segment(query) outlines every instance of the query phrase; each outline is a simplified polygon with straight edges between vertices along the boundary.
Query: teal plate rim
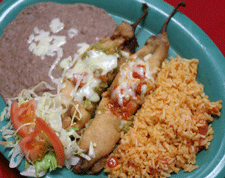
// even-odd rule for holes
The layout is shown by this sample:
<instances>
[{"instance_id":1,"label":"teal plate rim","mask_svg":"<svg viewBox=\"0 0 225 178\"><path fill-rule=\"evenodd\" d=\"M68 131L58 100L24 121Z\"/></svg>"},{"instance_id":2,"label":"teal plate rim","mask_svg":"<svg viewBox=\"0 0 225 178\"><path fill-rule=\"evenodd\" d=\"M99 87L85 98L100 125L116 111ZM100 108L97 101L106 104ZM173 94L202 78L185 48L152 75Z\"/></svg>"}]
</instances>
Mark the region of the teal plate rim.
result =
<instances>
[{"instance_id":1,"label":"teal plate rim","mask_svg":"<svg viewBox=\"0 0 225 178\"><path fill-rule=\"evenodd\" d=\"M199 67L197 81L203 84L205 93L208 95L211 101L215 101L220 100L225 101L225 58L217 47L207 35L191 20L182 13L178 12L174 16L168 26L167 31L171 46L167 57L179 55L184 58L190 59L195 58L199 59ZM30 5L40 2L44 2L71 3L82 3L91 4L104 9L113 17L117 24L121 23L122 21L133 22L141 15L141 3L147 3L149 7L149 12L144 22L140 26L137 33L137 37L140 47L144 45L145 41L150 35L158 33L163 23L174 8L162 0L157 1L149 0L107 0L107 2L103 0L52 0L4 0L0 4L0 35L2 35L4 29L16 16L21 10ZM197 156L197 160L196 164L200 167L190 173L186 173L182 170L177 174L172 174L171 178L224 178L225 174L225 112L223 106L220 118L215 118L212 124L214 132L214 137L208 150L201 151ZM103 173L96 175L76 175L65 168L61 169L45 175L45 178L76 177L107 177L107 175ZM9 150L0 145L0 152L8 159ZM0 97L0 107L2 111L5 106L4 101ZM24 161L18 167L19 171L24 171ZM7 123L0 123L0 128ZM2 140L1 133L0 138Z\"/></svg>"}]
</instances>

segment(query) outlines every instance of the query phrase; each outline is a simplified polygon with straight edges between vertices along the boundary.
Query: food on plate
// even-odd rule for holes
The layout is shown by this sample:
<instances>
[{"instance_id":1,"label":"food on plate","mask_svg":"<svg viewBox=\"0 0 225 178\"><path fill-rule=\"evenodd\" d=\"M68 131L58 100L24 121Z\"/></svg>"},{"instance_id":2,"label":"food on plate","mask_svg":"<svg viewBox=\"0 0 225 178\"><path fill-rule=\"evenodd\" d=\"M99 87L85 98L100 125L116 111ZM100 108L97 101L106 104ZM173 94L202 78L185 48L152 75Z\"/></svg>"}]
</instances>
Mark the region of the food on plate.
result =
<instances>
[{"instance_id":1,"label":"food on plate","mask_svg":"<svg viewBox=\"0 0 225 178\"><path fill-rule=\"evenodd\" d=\"M35 93L36 87L32 89L24 89L18 96L8 101L9 106L5 108L1 115L1 121L8 118L8 124L1 129L4 141L0 142L3 145L7 148L11 148L9 156L11 156L10 167L13 168L18 166L25 155L26 159L25 168L26 170L20 173L26 176L43 176L46 172L54 170L58 167L62 167L65 165L68 169L77 162L78 158L75 155L82 155L82 151L77 144L77 140L81 137L76 133L77 129L65 130L62 126L61 115L65 113L69 107L70 103L62 98L60 94L52 94L46 91L41 97Z\"/></svg>"},{"instance_id":2,"label":"food on plate","mask_svg":"<svg viewBox=\"0 0 225 178\"><path fill-rule=\"evenodd\" d=\"M43 81L56 88L57 84L56 83L58 78L61 77L63 65L60 65L62 60L65 59L69 62L73 61L74 56L82 43L91 45L97 43L102 38L111 35L116 27L116 23L110 15L103 9L98 8L92 5L76 3L77 4L62 4L50 2L42 2L30 6L21 11L17 16L4 30L0 40L0 67L1 83L5 83L0 88L0 93L5 101L9 98L15 97L25 88L31 88ZM43 93L45 90L49 91L49 89L42 85L36 92L39 94ZM51 93L57 93L54 89Z\"/></svg>"},{"instance_id":3,"label":"food on plate","mask_svg":"<svg viewBox=\"0 0 225 178\"><path fill-rule=\"evenodd\" d=\"M135 115L133 125L127 133L123 135L117 147L109 157L105 171L109 173L109 177L133 177L137 176L146 177L170 177L173 173L177 173L182 169L187 172L190 172L197 168L196 161L196 154L204 148L208 149L214 133L211 123L213 120L213 116L220 116L220 110L222 107L221 100L212 103L204 92L204 86L196 81L199 60L195 59L185 59L178 56L175 58L171 58L162 64L162 69L159 73L155 84L157 88L146 99L142 107Z\"/></svg>"},{"instance_id":4,"label":"food on plate","mask_svg":"<svg viewBox=\"0 0 225 178\"><path fill-rule=\"evenodd\" d=\"M134 33L136 26L147 13L147 5L144 6L145 11L140 19L132 25L123 22L110 34L103 36L110 36L99 41L98 37L88 44L98 43L90 47L85 43L74 43L74 50L69 57L63 57L66 53L61 49L68 44L67 38L71 40L79 33L88 33L86 29L80 31L74 28L69 29L67 36L63 36L63 32L66 28L66 24L59 18L52 19L49 25L49 31L40 30L37 26L33 28L33 32L27 40L29 51L36 59L52 59L46 73L51 82L44 82L46 78L37 82L34 79L32 85L40 83L32 89L28 83L22 84L24 89L16 97L7 100L8 105L1 114L0 121L6 121L7 125L0 129L4 141L0 141L1 145L11 149L9 155L11 168L17 167L25 155L25 170L21 174L25 176L38 177L44 176L48 172L64 166L68 169L72 169L76 173L94 174L100 172L104 166L105 171L111 177L169 177L173 172L177 173L182 169L189 172L197 168L195 164L196 154L204 148L208 148L213 137L213 132L211 124L214 115L219 116L223 101L211 102L204 93L202 85L196 82L198 59L189 60L179 57L163 62L166 58L169 48L169 43L166 32L167 24L180 5L184 6L184 3L180 3L168 18L159 34L148 39L143 47L134 54L130 56L135 50L137 43ZM34 6L27 12L22 12L34 19L40 15L36 11L44 13L53 3L40 3L42 7ZM1 54L1 50L5 50L12 46L10 56L17 57L12 51L16 45L10 42L4 47L0 43L0 57L4 59L0 61L0 67L7 68L4 64L6 55ZM93 82L99 84L88 97L85 93L92 83L85 88L89 81L90 75ZM94 113L97 102L96 99L100 100L100 94L107 88L109 89L102 94L102 99L95 113L94 119L87 124L88 120ZM93 6L78 4L80 11L95 11ZM57 86L57 91L49 93L44 90L52 90L52 86ZM101 66L95 65L96 60L104 62ZM61 6L57 11L54 15L61 11ZM115 61L117 58L117 65L113 67ZM86 125L91 127L82 129ZM17 52L26 46L20 47ZM4 101L8 98L3 95ZM78 54L74 54L78 48ZM29 64L25 62L25 68ZM85 65L90 63L92 67ZM143 104L143 108L137 111ZM33 72L28 70L29 75ZM8 31L13 31L9 27ZM4 93L0 87L0 92ZM20 40L24 39L21 35ZM122 139L118 142L122 135Z\"/></svg>"},{"instance_id":5,"label":"food on plate","mask_svg":"<svg viewBox=\"0 0 225 178\"><path fill-rule=\"evenodd\" d=\"M92 82L103 85L94 85L99 89L92 94L100 94L107 85L114 77L118 69L115 69L124 62L129 54L134 52L137 45L137 41L134 33L137 26L142 19L147 15L148 9L147 5L143 4L144 11L142 15L134 24L130 25L123 21L115 30L113 34L109 37L101 39L100 42L87 48L87 45L79 50L80 56L74 56L75 60L68 63L67 59L62 60L61 65L64 69L61 79L52 78L53 83L57 84L57 93L55 94L48 92L39 93L40 88L53 89L47 82L43 81L32 88L23 89L17 96L7 99L7 106L1 114L1 121L8 118L8 124L1 129L3 139L0 143L6 147L11 149L9 156L11 156L10 167L13 168L18 166L25 155L26 160L25 169L21 174L27 176L44 176L46 172L55 170L56 168L65 166L69 169L79 161L78 155L87 159L90 158L79 147L77 143L83 132L77 123L75 126L73 120L81 121L80 118L84 117L86 109L85 105L78 105L79 102L74 102L74 97L67 93L71 88L68 89L67 83L71 84L71 80L66 78L67 74L72 72L73 77L72 84L77 87L75 92L79 92L79 88L85 87L89 80L88 75L92 75ZM59 62L59 55L63 55L62 50L59 46L57 50L50 45L50 51L46 50L46 43L49 43L49 33L35 27L35 34L39 34L36 39L33 33L28 40L31 45L31 51L44 60L46 56L51 55L55 58L54 51L58 55L55 60L54 65ZM53 33L60 33L64 26L58 19L54 19L49 26ZM60 37L58 39L54 36L56 43L61 45L64 39ZM44 44L34 44L38 39L42 39ZM50 5L45 3L38 6L44 8ZM64 122L69 116L70 120L69 124ZM82 120L83 127L85 122ZM68 124L69 128L65 126ZM87 86L90 88L93 86ZM79 129L79 135L77 132ZM84 73L79 73L81 71Z\"/></svg>"},{"instance_id":6,"label":"food on plate","mask_svg":"<svg viewBox=\"0 0 225 178\"><path fill-rule=\"evenodd\" d=\"M71 128L76 127L81 130L89 120L94 113L96 107L100 99L101 94L106 90L116 75L120 66L126 61L129 55L133 53L137 46L137 41L135 35L135 30L138 24L147 14L148 10L148 6L145 4L143 4L143 9L144 11L142 15L134 24L130 25L128 23L124 22L118 25L113 34L109 37L101 39L98 43L91 46L83 53L77 58L72 67L64 72L63 76L63 80L60 91L67 100L71 100L72 104L73 104L67 114L64 114L62 118L64 127L67 130ZM75 106L80 110L80 114L77 119L73 120L72 118L74 114Z\"/></svg>"},{"instance_id":7,"label":"food on plate","mask_svg":"<svg viewBox=\"0 0 225 178\"><path fill-rule=\"evenodd\" d=\"M120 70L112 84L102 96L103 97L96 111L95 116L90 125L84 133L80 140L79 145L80 148L90 155L91 159L85 159L81 158L78 164L73 167L73 171L76 173L85 173L92 174L101 170L106 162L106 159L110 152L112 152L120 138L120 133L118 129L123 123L128 121L142 104L145 98L154 88L154 83L161 64L166 59L169 48L169 42L165 31L169 21L179 7L185 5L184 3L180 3L173 11L165 23L161 31L157 36L153 36L148 39L143 47L141 48L134 54L129 57L128 61L121 65Z\"/></svg>"}]
</instances>

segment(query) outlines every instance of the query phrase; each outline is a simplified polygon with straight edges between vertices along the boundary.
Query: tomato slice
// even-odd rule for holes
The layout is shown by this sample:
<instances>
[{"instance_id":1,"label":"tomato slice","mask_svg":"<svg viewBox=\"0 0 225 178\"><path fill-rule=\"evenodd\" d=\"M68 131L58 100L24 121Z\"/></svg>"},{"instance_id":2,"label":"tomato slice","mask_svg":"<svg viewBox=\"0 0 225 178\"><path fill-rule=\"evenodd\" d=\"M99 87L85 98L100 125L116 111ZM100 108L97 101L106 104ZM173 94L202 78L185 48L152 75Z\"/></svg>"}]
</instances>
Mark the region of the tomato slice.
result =
<instances>
[{"instance_id":1,"label":"tomato slice","mask_svg":"<svg viewBox=\"0 0 225 178\"><path fill-rule=\"evenodd\" d=\"M48 139L52 145L55 151L56 156L57 158L57 162L58 166L63 166L65 157L64 153L64 149L62 144L59 138L51 127L42 119L38 117L36 120L36 123L34 131L38 133L42 131L47 135Z\"/></svg>"},{"instance_id":2,"label":"tomato slice","mask_svg":"<svg viewBox=\"0 0 225 178\"><path fill-rule=\"evenodd\" d=\"M35 122L35 125L34 132L22 139L19 143L22 150L25 155L29 154L28 158L32 161L38 160L42 159L45 154L48 150L48 144L47 139L51 144L54 148L57 159L57 164L62 167L64 163L65 156L64 153L64 149L62 144L59 138L51 127L42 119L38 117Z\"/></svg>"},{"instance_id":3,"label":"tomato slice","mask_svg":"<svg viewBox=\"0 0 225 178\"><path fill-rule=\"evenodd\" d=\"M19 135L23 138L29 135L30 133L30 125L21 126L27 123L33 123L36 116L35 115L35 105L34 105L36 101L33 99L29 101L18 106L18 102L17 104L16 102L11 104L11 108L10 112L11 118L12 123L15 129L15 130L19 129L18 132Z\"/></svg>"},{"instance_id":4,"label":"tomato slice","mask_svg":"<svg viewBox=\"0 0 225 178\"><path fill-rule=\"evenodd\" d=\"M33 132L31 134L22 139L19 143L20 146L22 151L23 151L24 155L28 156L28 157L31 161L40 160L44 157L45 154L48 150L48 143L46 142L46 138L45 134L41 133Z\"/></svg>"}]
</instances>

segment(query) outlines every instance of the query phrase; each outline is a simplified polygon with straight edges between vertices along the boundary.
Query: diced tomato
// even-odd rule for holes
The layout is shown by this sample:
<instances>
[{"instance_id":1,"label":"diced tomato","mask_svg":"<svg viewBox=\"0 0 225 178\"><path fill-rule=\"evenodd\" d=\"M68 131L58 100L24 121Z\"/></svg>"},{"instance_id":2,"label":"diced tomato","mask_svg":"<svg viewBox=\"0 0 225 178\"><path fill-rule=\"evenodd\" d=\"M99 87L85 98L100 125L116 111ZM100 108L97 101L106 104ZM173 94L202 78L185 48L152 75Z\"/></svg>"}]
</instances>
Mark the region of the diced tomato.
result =
<instances>
[{"instance_id":1,"label":"diced tomato","mask_svg":"<svg viewBox=\"0 0 225 178\"><path fill-rule=\"evenodd\" d=\"M158 173L157 169L155 169L151 167L150 168L150 175L155 175L153 176L158 177Z\"/></svg>"},{"instance_id":2,"label":"diced tomato","mask_svg":"<svg viewBox=\"0 0 225 178\"><path fill-rule=\"evenodd\" d=\"M87 85L88 79L88 73L84 72L86 73L78 74L80 73L74 73L73 75L75 83L80 82L79 87L81 87L85 85L86 83Z\"/></svg>"},{"instance_id":3,"label":"diced tomato","mask_svg":"<svg viewBox=\"0 0 225 178\"><path fill-rule=\"evenodd\" d=\"M199 127L198 126L199 134L203 135L207 135L206 134L208 130L208 125L206 121L205 124L206 125ZM200 138L199 141L199 148L198 146L199 150L200 152L204 147L205 146L201 146L201 144L203 140L203 138Z\"/></svg>"},{"instance_id":4,"label":"diced tomato","mask_svg":"<svg viewBox=\"0 0 225 178\"><path fill-rule=\"evenodd\" d=\"M51 127L42 119L38 117L35 122L35 126L34 130L31 134L24 138L19 142L21 148L24 154L29 154L29 159L31 159L31 161L37 160L42 158L48 150L47 148L48 146L47 138L53 147L57 158L57 164L62 167L64 163L64 158L65 158L63 145L62 144L59 138Z\"/></svg>"},{"instance_id":5,"label":"diced tomato","mask_svg":"<svg viewBox=\"0 0 225 178\"><path fill-rule=\"evenodd\" d=\"M128 118L134 114L136 110L138 105L133 101L130 101L125 104L122 106L117 102L119 101L111 100L110 100L107 106L113 114L119 115L122 118L120 119L128 120Z\"/></svg>"},{"instance_id":6,"label":"diced tomato","mask_svg":"<svg viewBox=\"0 0 225 178\"><path fill-rule=\"evenodd\" d=\"M119 163L118 159L114 156L112 157L109 159L108 158L107 165L111 168L112 168L116 167Z\"/></svg>"},{"instance_id":7,"label":"diced tomato","mask_svg":"<svg viewBox=\"0 0 225 178\"><path fill-rule=\"evenodd\" d=\"M108 80L108 77L105 75L101 75L97 77L102 81L103 81L103 82Z\"/></svg>"},{"instance_id":8,"label":"diced tomato","mask_svg":"<svg viewBox=\"0 0 225 178\"><path fill-rule=\"evenodd\" d=\"M203 135L207 135L206 134L208 130L208 125L206 121L204 120L201 121L205 124L203 126L199 127L198 128L199 134Z\"/></svg>"},{"instance_id":9,"label":"diced tomato","mask_svg":"<svg viewBox=\"0 0 225 178\"><path fill-rule=\"evenodd\" d=\"M133 68L134 72L133 73L133 77L136 78L141 79L145 77L145 72L146 70L144 65L137 64L139 65L135 65Z\"/></svg>"},{"instance_id":10,"label":"diced tomato","mask_svg":"<svg viewBox=\"0 0 225 178\"><path fill-rule=\"evenodd\" d=\"M142 91L142 84L143 83L139 82L135 90L136 94L141 95Z\"/></svg>"},{"instance_id":11,"label":"diced tomato","mask_svg":"<svg viewBox=\"0 0 225 178\"><path fill-rule=\"evenodd\" d=\"M130 90L134 90L135 94L135 97L129 96L131 97L124 97L123 95L124 89L122 89L118 92L120 92L120 96L123 103L119 103L119 98L118 94L114 95L114 97L110 99L110 100L107 106L111 111L113 114L118 115L122 118L121 119L127 120L129 117L133 115L139 106L142 102L141 96L140 96L142 92L142 84L140 81L135 88ZM111 89L112 93L115 92L115 91L118 86L116 86Z\"/></svg>"},{"instance_id":12,"label":"diced tomato","mask_svg":"<svg viewBox=\"0 0 225 178\"><path fill-rule=\"evenodd\" d=\"M201 144L203 140L201 137L199 140L198 150L199 152L204 149L204 146L201 146Z\"/></svg>"},{"instance_id":13,"label":"diced tomato","mask_svg":"<svg viewBox=\"0 0 225 178\"><path fill-rule=\"evenodd\" d=\"M204 135L207 133L208 129L208 124L205 125L201 127L198 127L199 133L199 134Z\"/></svg>"},{"instance_id":14,"label":"diced tomato","mask_svg":"<svg viewBox=\"0 0 225 178\"><path fill-rule=\"evenodd\" d=\"M19 135L24 138L25 137L30 134L30 125L21 126L27 123L33 123L36 116L35 115L35 102L37 102L33 99L29 101L25 103L24 103L19 106L18 105L16 102L11 104L11 108L10 112L11 118L12 123L15 129L15 130L19 129L18 132Z\"/></svg>"}]
</instances>

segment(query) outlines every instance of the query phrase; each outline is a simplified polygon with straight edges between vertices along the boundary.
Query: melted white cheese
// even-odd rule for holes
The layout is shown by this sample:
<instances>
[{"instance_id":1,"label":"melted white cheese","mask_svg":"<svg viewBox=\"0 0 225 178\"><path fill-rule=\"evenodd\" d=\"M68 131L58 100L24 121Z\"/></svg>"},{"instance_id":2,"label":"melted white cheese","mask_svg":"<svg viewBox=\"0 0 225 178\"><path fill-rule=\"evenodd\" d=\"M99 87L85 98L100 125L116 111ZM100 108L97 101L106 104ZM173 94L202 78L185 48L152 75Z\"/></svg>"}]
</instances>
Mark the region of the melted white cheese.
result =
<instances>
[{"instance_id":1,"label":"melted white cheese","mask_svg":"<svg viewBox=\"0 0 225 178\"><path fill-rule=\"evenodd\" d=\"M63 70L68 70L71 66L72 68L72 58L70 55L69 57L62 60L59 65Z\"/></svg>"},{"instance_id":2,"label":"melted white cheese","mask_svg":"<svg viewBox=\"0 0 225 178\"><path fill-rule=\"evenodd\" d=\"M94 39L98 42L100 40L99 37L97 37Z\"/></svg>"},{"instance_id":3,"label":"melted white cheese","mask_svg":"<svg viewBox=\"0 0 225 178\"><path fill-rule=\"evenodd\" d=\"M101 81L100 79L97 79L93 77L90 79L89 79L88 83L82 87L76 92L74 97L77 102L78 100L78 102L83 104L83 98L85 97L91 101L94 102L98 102L100 99L100 97L94 90L95 87L99 86L99 85Z\"/></svg>"},{"instance_id":4,"label":"melted white cheese","mask_svg":"<svg viewBox=\"0 0 225 178\"><path fill-rule=\"evenodd\" d=\"M32 34L30 36L28 42L30 44L29 49L31 51L37 56L40 56L42 60L43 59L45 58L45 55L54 56L56 51L58 51L60 47L66 43L66 37L64 36L56 36L54 35L50 36L50 32L49 31L39 30L36 26L35 30L34 30L36 35Z\"/></svg>"},{"instance_id":5,"label":"melted white cheese","mask_svg":"<svg viewBox=\"0 0 225 178\"><path fill-rule=\"evenodd\" d=\"M120 56L117 54L111 55L107 55L103 52L101 51L91 50L87 53L88 57L84 60L86 61L90 64L88 65L93 69L91 70L101 69L103 70L101 74L101 75L105 75L106 74L110 71L111 71L117 67L117 58Z\"/></svg>"},{"instance_id":6,"label":"melted white cheese","mask_svg":"<svg viewBox=\"0 0 225 178\"><path fill-rule=\"evenodd\" d=\"M154 83L154 79L152 76L153 73L157 72L157 70L150 70L148 61L139 59L135 56L134 55L134 60L131 60L126 63L123 64L120 69L120 76L118 80L118 86L112 91L111 98L113 99L117 98L118 102L122 107L124 102L124 101L128 101L131 99L136 99L136 90L138 86L139 83L145 81L149 84L150 80ZM147 91L147 85L142 83L141 88L141 97L142 99ZM138 74L142 77L141 79L133 77L133 72L135 72ZM147 55L145 59L151 57L151 55ZM138 65L144 66L145 68L144 70L143 67L138 67Z\"/></svg>"},{"instance_id":7,"label":"melted white cheese","mask_svg":"<svg viewBox=\"0 0 225 178\"><path fill-rule=\"evenodd\" d=\"M90 46L89 44L85 43L79 43L76 45L80 48L77 50L77 52L79 56L85 52Z\"/></svg>"},{"instance_id":8,"label":"melted white cheese","mask_svg":"<svg viewBox=\"0 0 225 178\"><path fill-rule=\"evenodd\" d=\"M40 32L41 31L37 28L39 27L34 27L34 32L35 34L39 34Z\"/></svg>"},{"instance_id":9,"label":"melted white cheese","mask_svg":"<svg viewBox=\"0 0 225 178\"><path fill-rule=\"evenodd\" d=\"M63 51L62 48L59 48L57 52L57 57L53 64L51 66L48 72L48 75L51 79L53 83L58 84L60 83L61 78L56 79L56 78L52 76L52 72L53 70L56 66L60 60L63 55Z\"/></svg>"},{"instance_id":10,"label":"melted white cheese","mask_svg":"<svg viewBox=\"0 0 225 178\"><path fill-rule=\"evenodd\" d=\"M60 19L58 18L56 18L52 20L49 26L51 30L53 33L57 33L63 29L64 27L64 23L60 22Z\"/></svg>"},{"instance_id":11,"label":"melted white cheese","mask_svg":"<svg viewBox=\"0 0 225 178\"><path fill-rule=\"evenodd\" d=\"M72 38L78 34L78 30L74 28L72 28L68 30L68 34L69 38Z\"/></svg>"},{"instance_id":12,"label":"melted white cheese","mask_svg":"<svg viewBox=\"0 0 225 178\"><path fill-rule=\"evenodd\" d=\"M93 102L97 102L100 100L100 96L94 90L95 87L98 87L101 82L102 81L94 76L94 72L99 69L102 71L101 75L104 75L111 71L117 67L117 60L119 56L117 53L110 55L106 55L104 52L95 50L91 50L87 52L87 57L83 60L80 58L77 59L75 66L66 73L66 77L72 79L73 81L74 74L82 74L86 73L88 77L87 81L85 85L79 88L78 87L78 82L79 84L78 80L76 86L73 91L72 89L71 96L75 98L76 101L83 104L83 101L84 97L88 99ZM83 79L79 79L79 81L81 80Z\"/></svg>"},{"instance_id":13,"label":"melted white cheese","mask_svg":"<svg viewBox=\"0 0 225 178\"><path fill-rule=\"evenodd\" d=\"M128 59L130 55L130 53L125 51L121 51L122 56Z\"/></svg>"}]
</instances>

